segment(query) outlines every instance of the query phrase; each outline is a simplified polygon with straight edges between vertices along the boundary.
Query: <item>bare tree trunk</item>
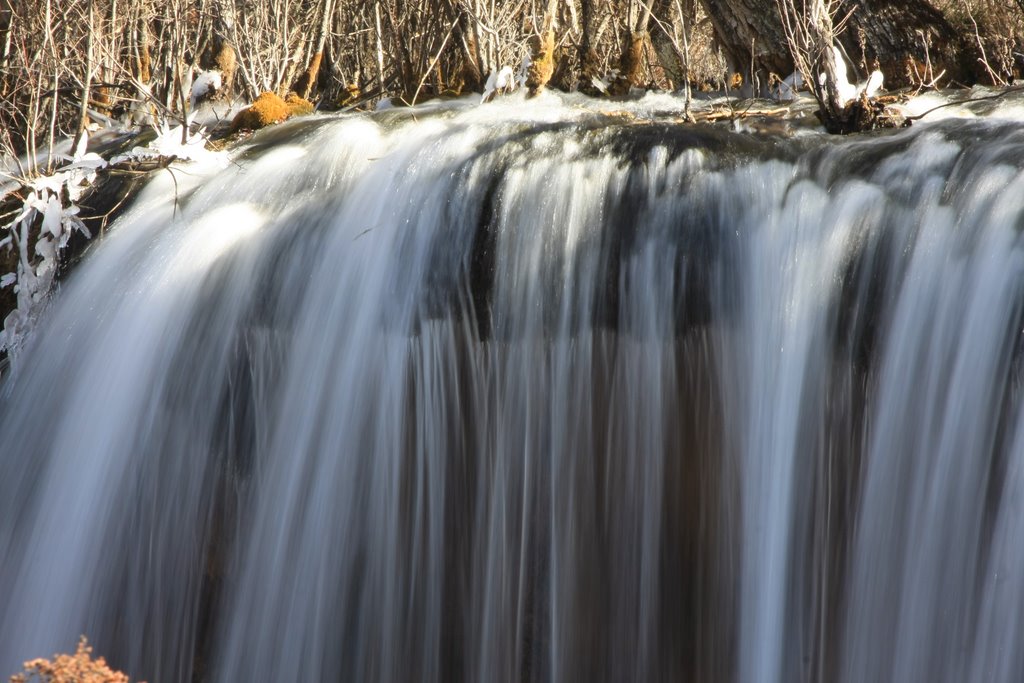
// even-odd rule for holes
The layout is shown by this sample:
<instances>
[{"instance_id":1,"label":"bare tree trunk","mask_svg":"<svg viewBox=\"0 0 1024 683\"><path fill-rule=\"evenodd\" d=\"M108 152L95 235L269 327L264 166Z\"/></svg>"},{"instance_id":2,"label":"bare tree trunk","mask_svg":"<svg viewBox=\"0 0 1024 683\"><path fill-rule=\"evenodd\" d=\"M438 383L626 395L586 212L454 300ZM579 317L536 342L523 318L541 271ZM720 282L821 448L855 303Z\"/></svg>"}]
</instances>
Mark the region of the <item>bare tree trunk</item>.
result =
<instances>
[{"instance_id":1,"label":"bare tree trunk","mask_svg":"<svg viewBox=\"0 0 1024 683\"><path fill-rule=\"evenodd\" d=\"M652 5L651 28L651 42L671 89L684 91L684 107L683 118L688 121L692 120L690 109L692 98L690 79L690 43L696 15L696 7L693 0L655 0Z\"/></svg>"},{"instance_id":2,"label":"bare tree trunk","mask_svg":"<svg viewBox=\"0 0 1024 683\"><path fill-rule=\"evenodd\" d=\"M756 74L763 84L767 84L769 74L788 75L793 69L793 61L788 52L786 39L775 0L702 0L706 12L711 21L717 39L723 48L731 71L742 74Z\"/></svg>"},{"instance_id":3,"label":"bare tree trunk","mask_svg":"<svg viewBox=\"0 0 1024 683\"><path fill-rule=\"evenodd\" d=\"M578 62L579 66L579 91L596 96L601 92L595 87L593 81L600 76L599 71L600 66L599 59L594 42L598 35L600 20L598 9L599 0L581 0L581 12L582 34L579 44Z\"/></svg>"},{"instance_id":4,"label":"bare tree trunk","mask_svg":"<svg viewBox=\"0 0 1024 683\"><path fill-rule=\"evenodd\" d=\"M778 0L778 6L789 48L796 65L818 102L821 116L827 128L841 120L846 104L840 89L840 77L837 58L842 59L841 55L837 55L835 47L837 32L832 16L835 7L825 0L811 0L811 4L803 3L802 11L796 7L794 0Z\"/></svg>"},{"instance_id":5,"label":"bare tree trunk","mask_svg":"<svg viewBox=\"0 0 1024 683\"><path fill-rule=\"evenodd\" d=\"M95 0L88 0L88 17L89 27L87 37L86 59L77 130L72 149L77 150L88 125L88 108L91 89L92 75L94 64L94 41L96 28L95 11Z\"/></svg>"},{"instance_id":6,"label":"bare tree trunk","mask_svg":"<svg viewBox=\"0 0 1024 683\"><path fill-rule=\"evenodd\" d=\"M213 56L210 68L216 69L221 73L222 83L222 90L226 95L232 92L237 65L237 56L235 47L231 37L234 31L236 22L236 14L234 3L230 0L215 0L213 4Z\"/></svg>"},{"instance_id":7,"label":"bare tree trunk","mask_svg":"<svg viewBox=\"0 0 1024 683\"><path fill-rule=\"evenodd\" d=\"M136 42L137 56L135 75L139 82L148 86L151 80L151 57L149 33L146 17L143 15L138 19L137 28L137 38Z\"/></svg>"},{"instance_id":8,"label":"bare tree trunk","mask_svg":"<svg viewBox=\"0 0 1024 683\"><path fill-rule=\"evenodd\" d=\"M480 56L478 32L473 18L467 11L460 9L458 13L458 32L457 36L462 56L462 66L461 73L464 89L475 92L482 90L485 82L483 74Z\"/></svg>"},{"instance_id":9,"label":"bare tree trunk","mask_svg":"<svg viewBox=\"0 0 1024 683\"><path fill-rule=\"evenodd\" d=\"M378 82L380 97L384 98L385 88L383 42L380 15L380 4L379 0L375 0L374 7L376 47L376 55Z\"/></svg>"},{"instance_id":10,"label":"bare tree trunk","mask_svg":"<svg viewBox=\"0 0 1024 683\"><path fill-rule=\"evenodd\" d=\"M554 35L554 26L558 0L549 0L545 12L541 32L530 37L531 57L531 63L528 72L526 86L531 97L539 93L549 82L554 71L554 50L555 46Z\"/></svg>"},{"instance_id":11,"label":"bare tree trunk","mask_svg":"<svg viewBox=\"0 0 1024 683\"><path fill-rule=\"evenodd\" d=\"M188 98L185 93L186 83L192 80L183 73L185 65L185 47L187 40L185 29L185 17L186 7L181 0L176 0L173 11L174 22L171 31L171 37L172 53L170 57L170 74L172 79L168 101L174 103L174 95L177 95L177 104L181 127L181 144L187 143L189 131L188 118ZM191 67L188 72L190 77Z\"/></svg>"},{"instance_id":12,"label":"bare tree trunk","mask_svg":"<svg viewBox=\"0 0 1024 683\"><path fill-rule=\"evenodd\" d=\"M322 0L320 16L320 22L315 49L306 69L298 78L291 88L301 99L308 99L318 77L323 55L325 44L333 14L333 0Z\"/></svg>"},{"instance_id":13,"label":"bare tree trunk","mask_svg":"<svg viewBox=\"0 0 1024 683\"><path fill-rule=\"evenodd\" d=\"M841 7L844 14L852 10L848 29L840 38L849 55L860 59L861 53L858 37L864 36L864 56L867 70L878 68L884 73L888 87L901 87L915 85L915 72L923 75L928 69L936 76L944 70L946 80L973 81L979 74L963 38L941 13L925 0L846 0Z\"/></svg>"},{"instance_id":14,"label":"bare tree trunk","mask_svg":"<svg viewBox=\"0 0 1024 683\"><path fill-rule=\"evenodd\" d=\"M633 87L642 85L644 60L647 45L650 39L648 31L651 15L651 4L643 3L639 6L634 0L630 0L627 15L627 29L625 39L619 59L619 75L612 83L610 91L613 95L627 95Z\"/></svg>"},{"instance_id":15,"label":"bare tree trunk","mask_svg":"<svg viewBox=\"0 0 1024 683\"><path fill-rule=\"evenodd\" d=\"M0 0L3 4L0 7L0 69L6 70L10 62L10 58L12 53L12 43L14 20L14 11L10 4L11 0ZM6 94L1 88L0 90L0 97ZM7 84L5 80L0 86L1 87Z\"/></svg>"},{"instance_id":16,"label":"bare tree trunk","mask_svg":"<svg viewBox=\"0 0 1024 683\"><path fill-rule=\"evenodd\" d=\"M680 48L689 43L691 22L690 17L678 17L676 0L655 0L652 4L652 24L650 28L651 42L665 75L673 89L683 88L687 80L686 74L688 57ZM691 9L694 3L690 0L686 3Z\"/></svg>"},{"instance_id":17,"label":"bare tree trunk","mask_svg":"<svg viewBox=\"0 0 1024 683\"><path fill-rule=\"evenodd\" d=\"M627 95L632 88L641 86L643 81L645 52L650 36L644 28L638 28L627 32L626 41L620 58L619 75L612 84L610 91L613 95Z\"/></svg>"},{"instance_id":18,"label":"bare tree trunk","mask_svg":"<svg viewBox=\"0 0 1024 683\"><path fill-rule=\"evenodd\" d=\"M876 60L890 86L907 85L907 67L910 60L923 64L926 56L922 34L929 39L932 66L936 74L944 68L952 77L969 78L961 63L964 52L961 40L944 16L926 0L844 0L838 7L837 15L841 18L849 14L847 30L836 37L850 55L860 55L859 38L864 37L869 69ZM786 37L775 0L701 0L714 28L716 37L726 52L732 69L743 74L755 72L765 86L771 73L784 77L794 70L794 63L787 49Z\"/></svg>"},{"instance_id":19,"label":"bare tree trunk","mask_svg":"<svg viewBox=\"0 0 1024 683\"><path fill-rule=\"evenodd\" d=\"M110 3L106 25L90 26L90 32L97 31L100 45L105 46L100 57L97 61L98 79L103 85L97 88L94 97L98 109L105 114L109 114L112 108L113 94L107 84L111 82L114 74L114 61L121 52L121 40L122 34L117 27L122 23L118 11L118 0L109 0Z\"/></svg>"}]
</instances>

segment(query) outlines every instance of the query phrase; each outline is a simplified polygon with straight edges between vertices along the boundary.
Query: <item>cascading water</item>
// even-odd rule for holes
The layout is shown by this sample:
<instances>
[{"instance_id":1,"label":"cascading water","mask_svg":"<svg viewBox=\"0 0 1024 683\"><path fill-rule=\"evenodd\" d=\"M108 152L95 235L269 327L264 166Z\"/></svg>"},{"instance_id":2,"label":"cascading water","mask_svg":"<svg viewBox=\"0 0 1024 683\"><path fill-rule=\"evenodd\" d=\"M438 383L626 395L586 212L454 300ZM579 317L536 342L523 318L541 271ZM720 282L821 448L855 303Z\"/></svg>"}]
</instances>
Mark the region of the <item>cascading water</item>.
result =
<instances>
[{"instance_id":1,"label":"cascading water","mask_svg":"<svg viewBox=\"0 0 1024 683\"><path fill-rule=\"evenodd\" d=\"M149 681L876 681L1017 681L1024 678L1024 198L1024 128L1000 121L957 121L840 143L811 136L788 139L606 117L547 97L528 105L466 106L300 122L257 136L223 171L198 167L162 172L65 285L0 393L0 672L15 672L23 659L68 650L83 632L114 665Z\"/></svg>"}]
</instances>

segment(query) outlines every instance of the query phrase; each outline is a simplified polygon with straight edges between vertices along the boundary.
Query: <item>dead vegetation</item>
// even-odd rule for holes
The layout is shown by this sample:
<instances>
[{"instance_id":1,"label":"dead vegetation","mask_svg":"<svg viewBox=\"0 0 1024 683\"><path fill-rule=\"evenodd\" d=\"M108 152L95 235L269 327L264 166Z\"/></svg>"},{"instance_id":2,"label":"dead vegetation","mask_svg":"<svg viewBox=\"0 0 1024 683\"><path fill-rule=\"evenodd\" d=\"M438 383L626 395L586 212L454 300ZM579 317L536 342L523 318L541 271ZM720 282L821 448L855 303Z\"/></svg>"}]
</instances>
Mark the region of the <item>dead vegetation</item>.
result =
<instances>
[{"instance_id":1,"label":"dead vegetation","mask_svg":"<svg viewBox=\"0 0 1024 683\"><path fill-rule=\"evenodd\" d=\"M11 676L10 683L129 683L128 676L109 667L103 657L92 658L93 650L84 636L79 641L75 654L55 654L52 659L41 658L25 662L24 669L21 673Z\"/></svg>"},{"instance_id":2,"label":"dead vegetation","mask_svg":"<svg viewBox=\"0 0 1024 683\"><path fill-rule=\"evenodd\" d=\"M992 85L1011 85L1024 78L1024 2L1007 0L936 0L936 6L950 21L960 35L965 36L968 48L965 55L968 68L982 72L981 82Z\"/></svg>"},{"instance_id":3,"label":"dead vegetation","mask_svg":"<svg viewBox=\"0 0 1024 683\"><path fill-rule=\"evenodd\" d=\"M54 166L54 143L75 134L91 122L102 125L110 119L144 122L155 117L185 120L193 78L202 70L216 70L222 79L216 97L238 96L250 101L269 91L284 99L290 91L322 108L369 106L388 97L399 104L482 91L488 76L506 66L515 69L530 55L529 88L534 93L544 87L587 92L599 96L624 96L635 88L726 90L765 94L771 77L756 61L771 53L774 77L781 80L796 62L774 28L785 16L773 0L548 0L544 2L469 0L0 0L0 150L25 160L24 177ZM905 57L886 82L937 86L969 84L971 74L984 83L1007 84L1019 78L1024 58L1024 10L1008 0L939 0L938 11L963 37L956 46L940 45L935 33L922 30L913 47L896 45ZM853 29L841 38L855 68L870 71L881 43L872 35L875 4L892 14L927 0L896 4L887 0L840 0L840 15L851 15ZM739 12L759 12L762 31L744 51L732 26ZM816 2L790 4L798 23L813 19ZM953 74L938 57L952 49L962 64Z\"/></svg>"}]
</instances>

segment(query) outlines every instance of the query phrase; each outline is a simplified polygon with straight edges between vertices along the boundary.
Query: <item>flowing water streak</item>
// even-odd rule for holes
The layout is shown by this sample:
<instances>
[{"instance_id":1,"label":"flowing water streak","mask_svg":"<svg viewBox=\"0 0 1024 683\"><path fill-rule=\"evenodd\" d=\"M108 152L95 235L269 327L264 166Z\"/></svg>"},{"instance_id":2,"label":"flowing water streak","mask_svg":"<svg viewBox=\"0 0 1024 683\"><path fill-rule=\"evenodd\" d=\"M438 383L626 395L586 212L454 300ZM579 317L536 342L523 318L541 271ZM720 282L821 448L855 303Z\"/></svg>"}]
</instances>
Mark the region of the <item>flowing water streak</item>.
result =
<instances>
[{"instance_id":1,"label":"flowing water streak","mask_svg":"<svg viewBox=\"0 0 1024 683\"><path fill-rule=\"evenodd\" d=\"M293 124L257 137L225 171L197 168L158 177L61 292L19 370L0 392L0 667L70 647L83 632L119 667L154 681L456 680L1018 680L1024 671L1017 644L1024 635L1022 343L1024 311L1024 133L1000 122L953 123L841 144L747 136L661 124L629 125L549 95L529 106L449 107Z\"/></svg>"}]
</instances>

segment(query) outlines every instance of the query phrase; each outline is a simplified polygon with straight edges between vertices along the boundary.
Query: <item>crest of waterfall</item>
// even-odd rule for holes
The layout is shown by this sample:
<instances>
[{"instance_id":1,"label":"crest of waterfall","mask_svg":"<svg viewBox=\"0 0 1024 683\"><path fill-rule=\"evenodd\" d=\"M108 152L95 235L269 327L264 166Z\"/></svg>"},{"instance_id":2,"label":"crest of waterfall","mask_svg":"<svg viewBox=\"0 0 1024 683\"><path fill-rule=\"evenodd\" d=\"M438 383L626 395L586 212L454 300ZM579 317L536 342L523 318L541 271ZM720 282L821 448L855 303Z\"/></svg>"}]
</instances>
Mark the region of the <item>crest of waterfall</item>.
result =
<instances>
[{"instance_id":1,"label":"crest of waterfall","mask_svg":"<svg viewBox=\"0 0 1024 683\"><path fill-rule=\"evenodd\" d=\"M116 667L149 681L742 681L1018 681L1024 678L1024 242L1024 129L999 120L944 121L902 132L841 142L749 135L651 121L625 122L548 97L529 105L464 106L299 121L267 131L237 151L227 170L196 166L160 173L62 287L12 375L0 387L0 676L30 658L70 650L81 633Z\"/></svg>"}]
</instances>

